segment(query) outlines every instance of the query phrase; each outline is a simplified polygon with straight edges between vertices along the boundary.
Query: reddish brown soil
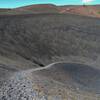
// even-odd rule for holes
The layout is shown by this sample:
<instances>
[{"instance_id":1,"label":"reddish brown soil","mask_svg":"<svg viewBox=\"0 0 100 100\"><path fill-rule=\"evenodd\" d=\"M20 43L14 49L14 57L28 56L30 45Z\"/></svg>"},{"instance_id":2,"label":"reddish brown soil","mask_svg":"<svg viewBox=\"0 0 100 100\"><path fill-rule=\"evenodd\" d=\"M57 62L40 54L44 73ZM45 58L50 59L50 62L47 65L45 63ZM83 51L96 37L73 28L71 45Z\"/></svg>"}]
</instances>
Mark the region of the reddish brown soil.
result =
<instances>
[{"instance_id":1,"label":"reddish brown soil","mask_svg":"<svg viewBox=\"0 0 100 100\"><path fill-rule=\"evenodd\" d=\"M99 17L100 17L100 6L99 5L97 6L72 6L66 7L68 6L64 6L60 8L59 9L60 13L70 13L82 15L86 16Z\"/></svg>"},{"instance_id":2,"label":"reddish brown soil","mask_svg":"<svg viewBox=\"0 0 100 100\"><path fill-rule=\"evenodd\" d=\"M17 8L10 10L12 12L14 12L10 14L18 14L16 13L25 14L29 14L34 13L32 14L37 13L61 13L59 14L65 13L69 13L81 15L86 16L96 17L100 18L100 5L86 6L87 5L81 6L77 5L75 6L71 5L73 6L69 5L63 6L58 6L51 4L39 4L35 5L31 5ZM0 12L10 11L8 10L10 9L0 9Z\"/></svg>"},{"instance_id":3,"label":"reddish brown soil","mask_svg":"<svg viewBox=\"0 0 100 100\"><path fill-rule=\"evenodd\" d=\"M47 9L45 8L50 8L57 9L57 7L55 5L51 4L36 4L38 5L33 5L27 6L16 8L16 10L31 10L44 8Z\"/></svg>"}]
</instances>

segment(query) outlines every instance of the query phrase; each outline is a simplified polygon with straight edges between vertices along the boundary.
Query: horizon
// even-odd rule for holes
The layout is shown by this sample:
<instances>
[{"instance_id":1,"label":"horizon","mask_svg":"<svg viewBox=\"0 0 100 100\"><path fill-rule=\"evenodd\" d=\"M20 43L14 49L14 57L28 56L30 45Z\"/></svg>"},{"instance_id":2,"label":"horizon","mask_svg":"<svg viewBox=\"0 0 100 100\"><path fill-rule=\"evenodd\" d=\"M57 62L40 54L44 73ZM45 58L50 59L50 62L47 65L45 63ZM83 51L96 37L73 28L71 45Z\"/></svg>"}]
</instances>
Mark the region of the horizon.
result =
<instances>
[{"instance_id":1,"label":"horizon","mask_svg":"<svg viewBox=\"0 0 100 100\"><path fill-rule=\"evenodd\" d=\"M12 8L14 7L3 7L1 8L0 6L0 9L11 9L23 7L35 5L49 5L62 6L83 6L85 4L77 4L79 5L75 4L70 4L62 5L58 5L50 3L45 3L41 4L33 4L25 5ZM93 6L100 5L100 4L88 4L85 6Z\"/></svg>"},{"instance_id":2,"label":"horizon","mask_svg":"<svg viewBox=\"0 0 100 100\"><path fill-rule=\"evenodd\" d=\"M37 0L36 1L30 0L21 1L15 0L0 0L0 8L16 8L26 6L32 5L45 4L53 4L57 6L71 5L85 5L83 4L90 5L100 5L100 1L98 0L86 0L88 1L84 0L62 0L64 1L58 0L60 1L54 0L43 0L45 1Z\"/></svg>"}]
</instances>

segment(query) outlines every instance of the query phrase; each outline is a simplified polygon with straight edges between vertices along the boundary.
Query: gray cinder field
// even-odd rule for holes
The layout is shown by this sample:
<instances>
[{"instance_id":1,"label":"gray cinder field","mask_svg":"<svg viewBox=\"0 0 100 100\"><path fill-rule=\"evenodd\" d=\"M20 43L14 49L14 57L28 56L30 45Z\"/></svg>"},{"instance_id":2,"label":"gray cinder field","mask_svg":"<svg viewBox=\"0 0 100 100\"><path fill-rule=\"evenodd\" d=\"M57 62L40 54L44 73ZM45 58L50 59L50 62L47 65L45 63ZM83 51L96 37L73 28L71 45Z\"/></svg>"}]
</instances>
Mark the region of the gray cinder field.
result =
<instances>
[{"instance_id":1,"label":"gray cinder field","mask_svg":"<svg viewBox=\"0 0 100 100\"><path fill-rule=\"evenodd\" d=\"M1 14L0 17L0 100L100 100L100 94L99 96L100 90L100 52L100 19L73 14L65 13L67 14L60 14L56 12L51 13L25 14L17 14L13 12L15 14L5 14L7 15Z\"/></svg>"}]
</instances>

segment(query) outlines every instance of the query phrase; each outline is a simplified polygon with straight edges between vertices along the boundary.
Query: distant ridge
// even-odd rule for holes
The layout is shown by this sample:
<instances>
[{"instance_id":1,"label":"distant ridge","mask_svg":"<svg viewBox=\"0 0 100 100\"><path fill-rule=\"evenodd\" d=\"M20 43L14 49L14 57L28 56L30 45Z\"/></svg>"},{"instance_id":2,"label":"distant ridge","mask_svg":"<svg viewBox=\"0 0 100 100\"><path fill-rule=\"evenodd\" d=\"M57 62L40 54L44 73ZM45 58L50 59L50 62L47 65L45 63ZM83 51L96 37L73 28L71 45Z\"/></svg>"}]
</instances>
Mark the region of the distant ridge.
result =
<instances>
[{"instance_id":1,"label":"distant ridge","mask_svg":"<svg viewBox=\"0 0 100 100\"><path fill-rule=\"evenodd\" d=\"M100 5L82 5L84 6L80 5L71 5L67 6L63 6L59 7L60 12L63 13L70 13L82 15L86 16L99 17L100 17Z\"/></svg>"},{"instance_id":2,"label":"distant ridge","mask_svg":"<svg viewBox=\"0 0 100 100\"><path fill-rule=\"evenodd\" d=\"M13 10L24 11L32 11L32 13L57 13L58 12L59 14L59 11L56 5L50 4L39 4L35 5L31 5L22 7L20 7Z\"/></svg>"},{"instance_id":3,"label":"distant ridge","mask_svg":"<svg viewBox=\"0 0 100 100\"><path fill-rule=\"evenodd\" d=\"M12 9L0 8L0 12L3 12L11 10Z\"/></svg>"},{"instance_id":4,"label":"distant ridge","mask_svg":"<svg viewBox=\"0 0 100 100\"><path fill-rule=\"evenodd\" d=\"M50 8L55 7L57 6L53 4L35 4L37 5L32 5L24 6L16 8L14 9L25 9L23 10L27 9L25 10L30 9L28 10L35 8L40 7L44 8L47 8L52 7Z\"/></svg>"},{"instance_id":5,"label":"distant ridge","mask_svg":"<svg viewBox=\"0 0 100 100\"><path fill-rule=\"evenodd\" d=\"M64 14L68 13L80 15L84 16L88 16L100 18L100 5L71 5L57 6L53 4L38 4L34 5L30 5L16 8L12 9L0 9L0 15L4 14L8 15L7 14L13 15L20 14L22 15L23 14L34 14L49 13L53 13Z\"/></svg>"}]
</instances>

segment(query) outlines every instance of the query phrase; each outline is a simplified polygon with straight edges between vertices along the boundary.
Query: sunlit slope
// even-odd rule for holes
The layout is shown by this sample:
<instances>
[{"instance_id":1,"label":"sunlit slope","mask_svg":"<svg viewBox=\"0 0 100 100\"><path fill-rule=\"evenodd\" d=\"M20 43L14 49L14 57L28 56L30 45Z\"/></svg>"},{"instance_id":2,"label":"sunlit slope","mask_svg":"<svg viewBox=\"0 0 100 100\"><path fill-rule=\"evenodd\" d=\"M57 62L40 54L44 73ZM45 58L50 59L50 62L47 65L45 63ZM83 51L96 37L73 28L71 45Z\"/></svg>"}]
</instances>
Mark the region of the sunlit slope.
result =
<instances>
[{"instance_id":1,"label":"sunlit slope","mask_svg":"<svg viewBox=\"0 0 100 100\"><path fill-rule=\"evenodd\" d=\"M28 14L32 14L45 13L59 13L59 11L57 7L58 6L56 6L52 4L42 4L38 5L31 5L17 8L9 9L0 9L0 15L19 15Z\"/></svg>"},{"instance_id":2,"label":"sunlit slope","mask_svg":"<svg viewBox=\"0 0 100 100\"><path fill-rule=\"evenodd\" d=\"M96 17L100 18L100 12L99 14L100 10L100 5L85 5L81 6L77 5L76 6L72 6L68 5L70 6L63 6L59 7L60 13L69 13L81 15L86 16Z\"/></svg>"},{"instance_id":3,"label":"sunlit slope","mask_svg":"<svg viewBox=\"0 0 100 100\"><path fill-rule=\"evenodd\" d=\"M50 13L48 14L52 13L55 14L53 13L57 14L55 13L62 14L71 13L73 14L85 16L95 17L100 18L100 5L72 5L58 6L51 4L38 4L34 5L30 5L16 8L10 9L0 9L0 15L16 15L31 14L38 14L47 13L45 14Z\"/></svg>"},{"instance_id":4,"label":"sunlit slope","mask_svg":"<svg viewBox=\"0 0 100 100\"><path fill-rule=\"evenodd\" d=\"M56 5L50 4L38 4L36 5L32 5L21 7L14 9L15 11L19 11L23 13L26 13L24 12L29 13L27 12L32 13L37 13L35 14L42 13L59 13L59 11Z\"/></svg>"}]
</instances>

